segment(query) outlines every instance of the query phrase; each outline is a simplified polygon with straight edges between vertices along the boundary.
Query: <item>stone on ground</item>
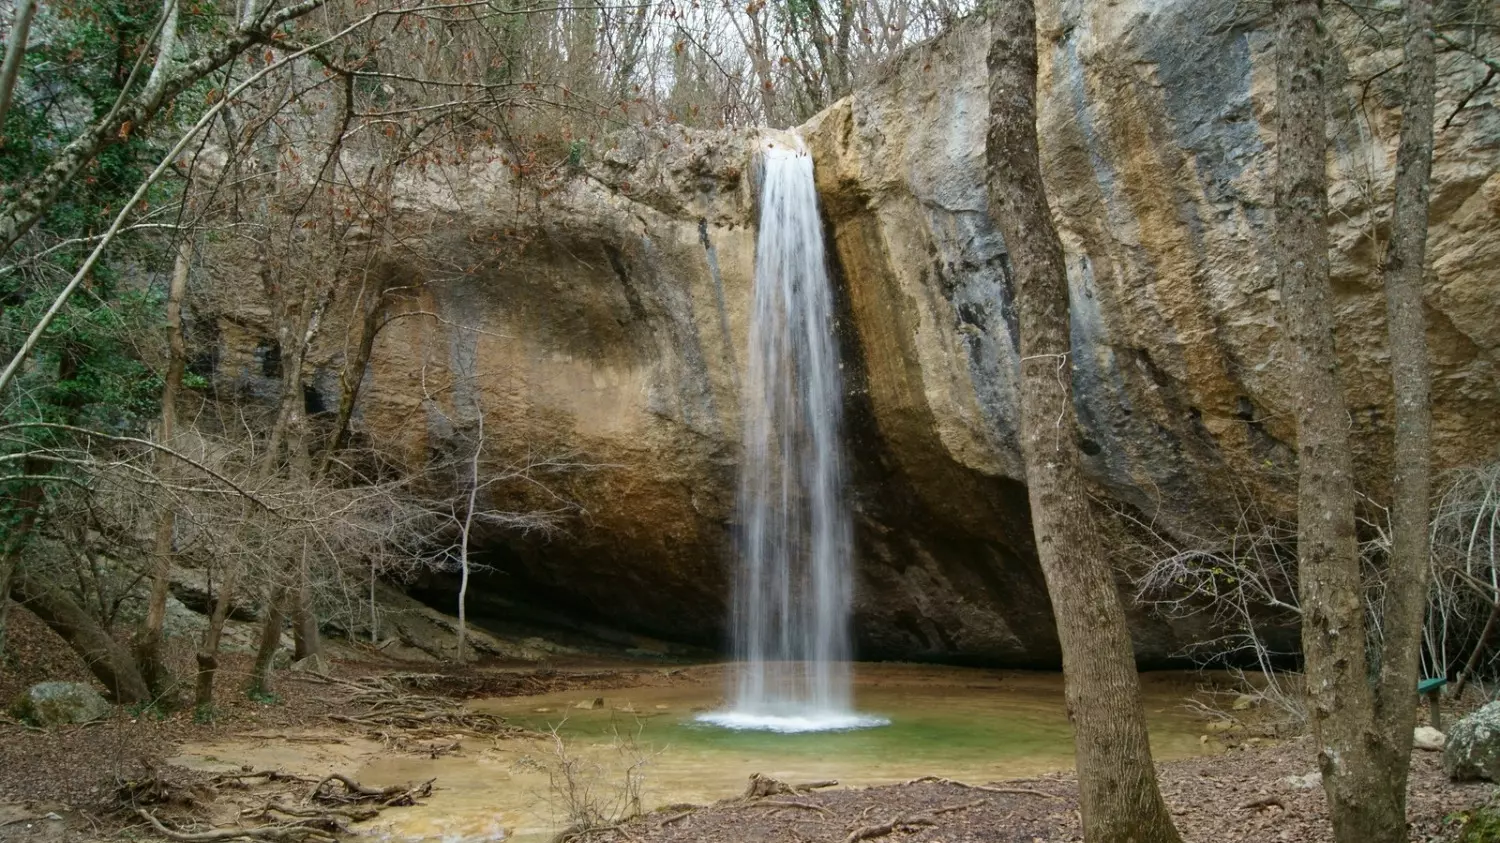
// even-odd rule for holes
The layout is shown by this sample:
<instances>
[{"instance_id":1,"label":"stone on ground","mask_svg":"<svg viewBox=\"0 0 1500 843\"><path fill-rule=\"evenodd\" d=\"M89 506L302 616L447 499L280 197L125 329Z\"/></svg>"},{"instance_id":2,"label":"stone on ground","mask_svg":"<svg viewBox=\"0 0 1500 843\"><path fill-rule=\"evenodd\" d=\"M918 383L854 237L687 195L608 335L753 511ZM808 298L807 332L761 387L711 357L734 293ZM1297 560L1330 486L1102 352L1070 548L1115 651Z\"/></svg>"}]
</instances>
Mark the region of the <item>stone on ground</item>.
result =
<instances>
[{"instance_id":1,"label":"stone on ground","mask_svg":"<svg viewBox=\"0 0 1500 843\"><path fill-rule=\"evenodd\" d=\"M1446 773L1454 781L1482 781L1500 782L1500 702L1492 702L1456 722L1448 732L1443 760Z\"/></svg>"},{"instance_id":2,"label":"stone on ground","mask_svg":"<svg viewBox=\"0 0 1500 843\"><path fill-rule=\"evenodd\" d=\"M1431 751L1443 751L1446 741L1446 736L1440 731L1430 726L1420 726L1415 729L1414 734L1413 747L1418 750Z\"/></svg>"},{"instance_id":3,"label":"stone on ground","mask_svg":"<svg viewBox=\"0 0 1500 843\"><path fill-rule=\"evenodd\" d=\"M11 713L19 719L45 728L62 725L87 723L106 717L111 711L111 705L90 686L84 683L51 681L39 683L20 694L12 704Z\"/></svg>"}]
</instances>

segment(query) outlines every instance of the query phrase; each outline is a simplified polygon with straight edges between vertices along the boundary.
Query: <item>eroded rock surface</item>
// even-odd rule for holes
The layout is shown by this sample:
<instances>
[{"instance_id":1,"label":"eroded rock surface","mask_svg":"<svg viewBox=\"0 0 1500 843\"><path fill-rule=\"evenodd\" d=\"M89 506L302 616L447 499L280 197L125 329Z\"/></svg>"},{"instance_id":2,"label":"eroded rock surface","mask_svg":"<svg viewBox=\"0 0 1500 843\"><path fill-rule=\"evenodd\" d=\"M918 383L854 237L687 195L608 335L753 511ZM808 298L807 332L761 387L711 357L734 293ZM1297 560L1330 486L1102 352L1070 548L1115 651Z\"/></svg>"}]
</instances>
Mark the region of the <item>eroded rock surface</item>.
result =
<instances>
[{"instance_id":1,"label":"eroded rock surface","mask_svg":"<svg viewBox=\"0 0 1500 843\"><path fill-rule=\"evenodd\" d=\"M658 636L710 645L722 643L732 562L739 382L744 363L754 244L750 164L753 133L675 132L626 136L560 189L538 197L498 161L434 168L395 187L399 224L422 249L393 252L377 272L421 290L378 341L355 423L360 442L381 444L414 466L452 446L481 411L500 451L568 454L575 467L547 478L585 511L550 539L487 535L488 561L504 572L482 586ZM1291 512L1295 406L1277 330L1270 226L1275 48L1263 7L1223 0L1065 2L1043 14L1040 129L1051 202L1069 256L1081 446L1102 493L1170 531L1204 530L1252 499L1271 512ZM859 566L856 631L862 655L1052 666L1059 658L1042 578L1034 560L1016 432L1016 328L1005 248L988 213L984 182L986 24L975 19L902 59L882 80L836 105L800 130L814 152L838 286ZM1486 92L1438 132L1427 290L1438 466L1493 459L1500 432L1495 362L1500 351L1500 115ZM1383 299L1372 237L1384 234L1399 120L1390 75L1367 90L1351 80L1336 126L1332 197L1338 343L1363 483L1377 495L1384 484L1391 420ZM252 394L267 387L264 310L243 299L224 311L219 375ZM1159 662L1205 631L1133 611L1139 655ZM307 382L313 404L334 407L344 336L327 330ZM1485 70L1453 55L1441 63L1439 114L1445 120ZM1366 77L1400 59L1344 33L1351 79ZM239 295L256 286L225 267L222 280Z\"/></svg>"}]
</instances>

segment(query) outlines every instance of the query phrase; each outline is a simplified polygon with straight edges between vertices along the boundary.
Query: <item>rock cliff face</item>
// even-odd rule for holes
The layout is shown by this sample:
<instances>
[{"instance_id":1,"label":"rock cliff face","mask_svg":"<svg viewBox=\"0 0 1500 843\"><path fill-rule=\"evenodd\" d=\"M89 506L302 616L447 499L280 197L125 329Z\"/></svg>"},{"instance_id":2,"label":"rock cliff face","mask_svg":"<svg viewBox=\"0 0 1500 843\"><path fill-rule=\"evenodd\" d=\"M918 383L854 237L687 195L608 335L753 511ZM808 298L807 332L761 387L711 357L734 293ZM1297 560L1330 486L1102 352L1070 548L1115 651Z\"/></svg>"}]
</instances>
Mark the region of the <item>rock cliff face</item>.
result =
<instances>
[{"instance_id":1,"label":"rock cliff face","mask_svg":"<svg viewBox=\"0 0 1500 843\"><path fill-rule=\"evenodd\" d=\"M744 363L754 244L749 134L675 132L626 138L563 188L538 199L498 164L447 168L397 185L398 214L442 264L393 256L381 272L427 285L412 309L438 315L398 320L379 337L356 422L360 435L419 463L481 411L506 450L566 451L591 467L549 476L585 512L549 540L488 536L489 560L504 573L487 587L660 636L712 645L722 643L732 562L739 381ZM1274 43L1266 20L1232 0L1064 0L1042 15L1041 135L1051 203L1069 255L1081 444L1102 493L1171 530L1200 529L1234 515L1237 500L1255 499L1272 512L1291 512L1295 395L1288 392L1278 330L1269 232L1274 141ZM1016 432L1016 325L1004 246L987 212L984 182L986 24L975 19L906 56L885 76L799 129L813 151L836 270L857 534L857 639L863 656L1047 665L1059 659L1041 575L1034 560ZM1435 443L1440 467L1494 459L1500 436L1500 114L1488 93L1472 100L1437 136L1427 301L1434 374ZM1384 235L1399 116L1385 83L1358 84L1398 58L1360 45L1349 29L1346 110L1333 121L1334 295L1340 355L1363 483L1377 495L1386 481L1391 405L1375 239ZM1139 655L1161 662L1204 631L1133 612ZM221 320L222 377L254 379L255 319ZM1484 71L1453 57L1441 65L1439 114L1445 120ZM343 347L341 337L319 350L312 392L328 388Z\"/></svg>"}]
</instances>

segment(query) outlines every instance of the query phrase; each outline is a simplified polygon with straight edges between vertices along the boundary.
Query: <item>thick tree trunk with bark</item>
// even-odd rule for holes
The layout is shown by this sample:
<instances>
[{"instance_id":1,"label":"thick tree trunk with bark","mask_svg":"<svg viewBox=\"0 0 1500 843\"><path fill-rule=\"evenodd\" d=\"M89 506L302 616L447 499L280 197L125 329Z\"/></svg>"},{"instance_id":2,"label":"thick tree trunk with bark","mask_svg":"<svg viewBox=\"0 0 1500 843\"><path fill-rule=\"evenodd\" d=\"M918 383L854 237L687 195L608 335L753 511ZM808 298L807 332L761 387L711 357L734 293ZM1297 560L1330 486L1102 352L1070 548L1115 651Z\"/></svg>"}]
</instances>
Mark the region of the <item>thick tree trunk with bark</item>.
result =
<instances>
[{"instance_id":1,"label":"thick tree trunk with bark","mask_svg":"<svg viewBox=\"0 0 1500 843\"><path fill-rule=\"evenodd\" d=\"M274 692L271 677L276 652L279 648L286 615L285 606L289 592L284 585L277 585L272 590L264 610L265 614L255 659L246 691L252 695L269 696Z\"/></svg>"},{"instance_id":2,"label":"thick tree trunk with bark","mask_svg":"<svg viewBox=\"0 0 1500 843\"><path fill-rule=\"evenodd\" d=\"M1416 711L1413 689L1418 679L1423 622L1427 605L1430 562L1430 520L1431 376L1427 350L1423 297L1434 126L1436 69L1431 0L1405 0L1404 99L1396 174L1392 232L1384 267L1390 352L1395 402L1394 464L1392 478L1392 544L1384 611L1384 632L1375 715L1377 775L1393 803L1386 828L1367 830L1381 836L1363 838L1378 841L1406 841L1405 800Z\"/></svg>"},{"instance_id":3,"label":"thick tree trunk with bark","mask_svg":"<svg viewBox=\"0 0 1500 843\"><path fill-rule=\"evenodd\" d=\"M229 570L217 594L212 612L196 657L197 669L194 699L194 705L202 711L212 707L214 686L218 665L218 654L223 632L233 601L237 580L237 572Z\"/></svg>"},{"instance_id":4,"label":"thick tree trunk with bark","mask_svg":"<svg viewBox=\"0 0 1500 843\"><path fill-rule=\"evenodd\" d=\"M297 584L292 616L294 639L294 659L299 660L320 655L322 651L318 620L313 602L312 578L306 538L304 539L303 550L300 563L297 569Z\"/></svg>"},{"instance_id":5,"label":"thick tree trunk with bark","mask_svg":"<svg viewBox=\"0 0 1500 843\"><path fill-rule=\"evenodd\" d=\"M39 617L83 659L93 674L103 683L117 703L130 704L150 702L151 693L129 649L113 639L92 615L77 603L73 596L38 577L32 575L22 566L18 566L12 580L12 592L16 600Z\"/></svg>"},{"instance_id":6,"label":"thick tree trunk with bark","mask_svg":"<svg viewBox=\"0 0 1500 843\"><path fill-rule=\"evenodd\" d=\"M1344 843L1395 843L1406 840L1404 789L1415 707L1415 662L1425 588L1426 552L1416 559L1409 535L1393 554L1392 586L1386 606L1385 642L1378 681L1371 683L1348 419L1336 357L1327 250L1326 143L1327 43L1320 0L1277 0L1277 102L1278 118L1275 237L1283 328L1297 406L1299 489L1298 523L1299 579L1308 709L1336 839ZM1426 541L1425 453L1419 469L1422 500L1419 512L1401 510L1407 531L1414 516ZM1416 325L1402 341L1420 344L1420 253L1416 254ZM1408 120L1425 122L1430 155L1431 100L1424 115L1408 111ZM1398 383L1410 376L1409 358L1397 363ZM1392 331L1412 314L1405 313L1392 319ZM1425 200L1422 196L1422 235L1425 240Z\"/></svg>"},{"instance_id":7,"label":"thick tree trunk with bark","mask_svg":"<svg viewBox=\"0 0 1500 843\"><path fill-rule=\"evenodd\" d=\"M1022 446L1037 549L1053 606L1063 656L1068 714L1074 726L1084 835L1092 843L1178 843L1179 839L1157 785L1133 653L1122 604L1092 514L1080 467L1071 381L1068 289L1062 247L1048 207L1041 173L1036 126L1037 55L1035 13L1031 0L999 0L991 4L991 39L988 58L991 114L987 145L990 203L1006 243L1017 284L1022 370L1021 396Z\"/></svg>"}]
</instances>

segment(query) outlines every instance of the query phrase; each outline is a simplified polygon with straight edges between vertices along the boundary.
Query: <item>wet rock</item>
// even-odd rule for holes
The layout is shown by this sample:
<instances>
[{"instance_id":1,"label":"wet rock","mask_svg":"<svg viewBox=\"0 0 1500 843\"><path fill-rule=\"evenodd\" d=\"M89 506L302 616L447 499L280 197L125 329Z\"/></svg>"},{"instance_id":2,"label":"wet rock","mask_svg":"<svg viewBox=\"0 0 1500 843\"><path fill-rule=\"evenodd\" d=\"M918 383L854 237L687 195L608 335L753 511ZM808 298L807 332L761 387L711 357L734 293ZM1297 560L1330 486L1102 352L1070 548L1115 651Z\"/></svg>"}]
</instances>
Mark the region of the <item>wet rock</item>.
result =
<instances>
[{"instance_id":1,"label":"wet rock","mask_svg":"<svg viewBox=\"0 0 1500 843\"><path fill-rule=\"evenodd\" d=\"M88 684L73 682L43 682L32 686L16 698L11 707L11 712L16 718L45 728L63 725L88 723L108 716L112 709L109 703Z\"/></svg>"},{"instance_id":2,"label":"wet rock","mask_svg":"<svg viewBox=\"0 0 1500 843\"><path fill-rule=\"evenodd\" d=\"M1443 761L1445 771L1453 781L1483 781L1500 782L1500 702L1493 702L1458 720L1449 731L1444 749Z\"/></svg>"}]
</instances>

